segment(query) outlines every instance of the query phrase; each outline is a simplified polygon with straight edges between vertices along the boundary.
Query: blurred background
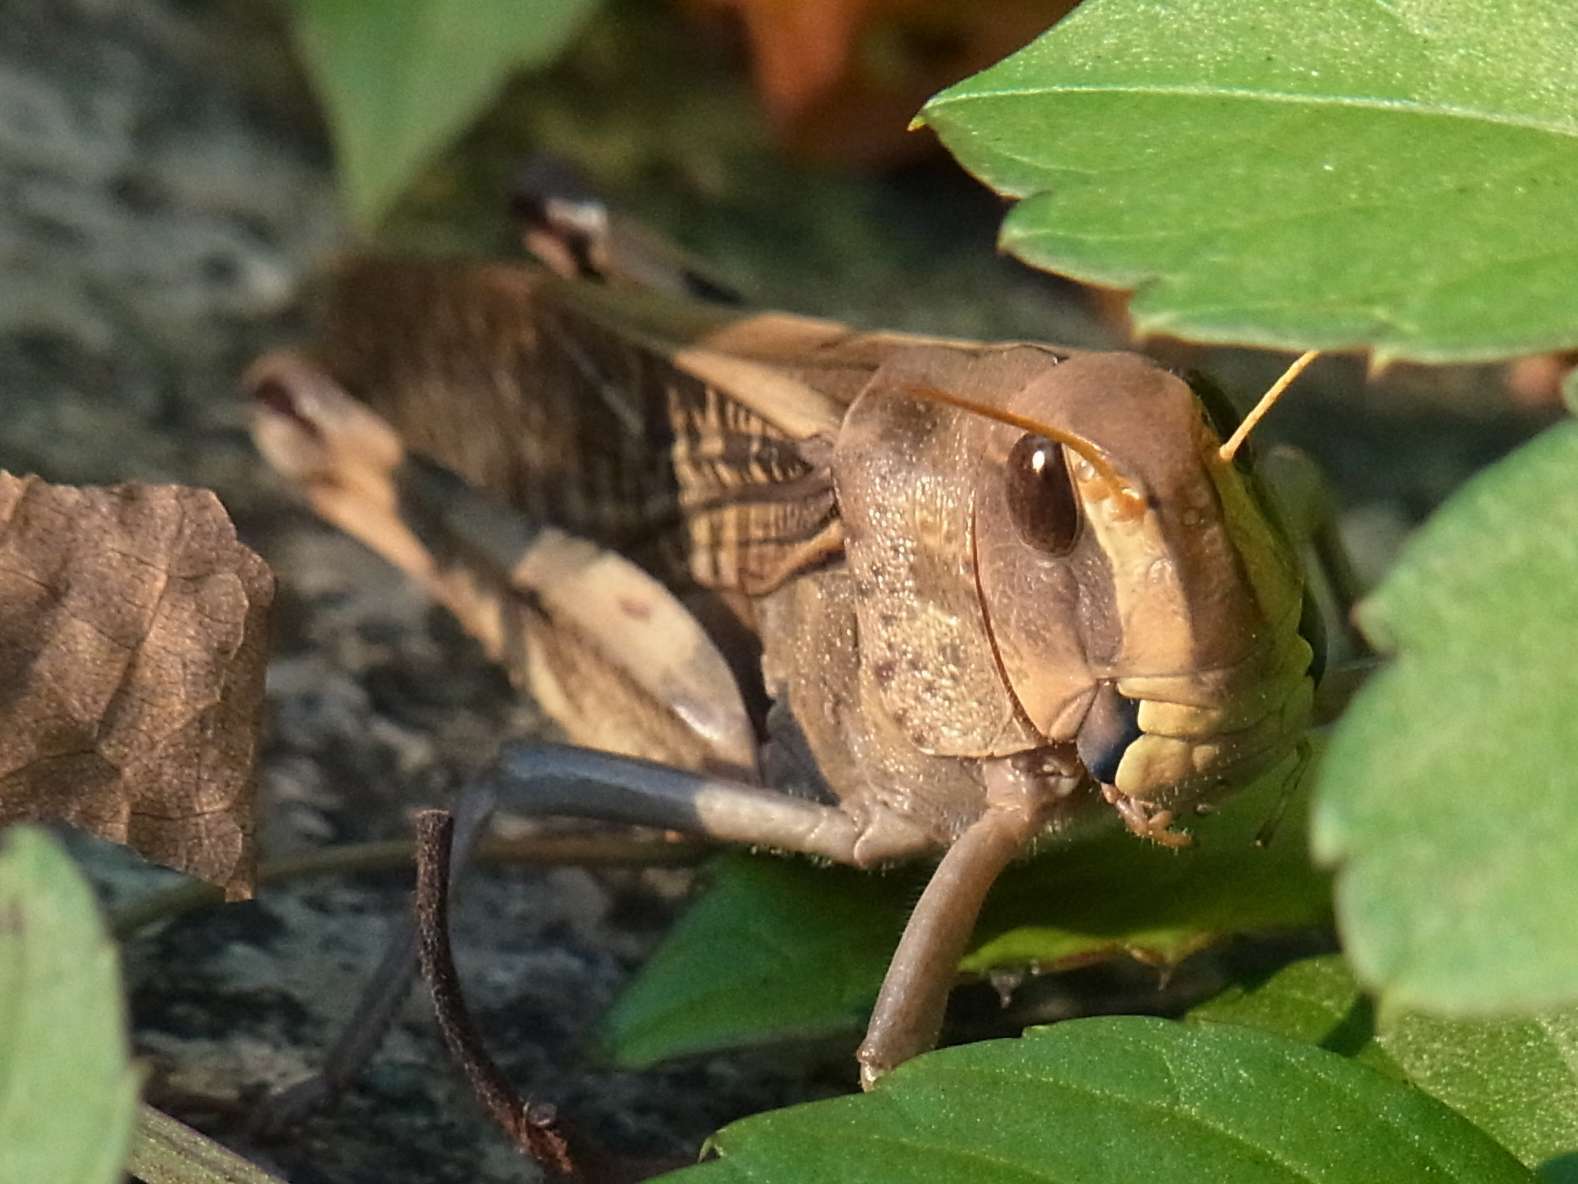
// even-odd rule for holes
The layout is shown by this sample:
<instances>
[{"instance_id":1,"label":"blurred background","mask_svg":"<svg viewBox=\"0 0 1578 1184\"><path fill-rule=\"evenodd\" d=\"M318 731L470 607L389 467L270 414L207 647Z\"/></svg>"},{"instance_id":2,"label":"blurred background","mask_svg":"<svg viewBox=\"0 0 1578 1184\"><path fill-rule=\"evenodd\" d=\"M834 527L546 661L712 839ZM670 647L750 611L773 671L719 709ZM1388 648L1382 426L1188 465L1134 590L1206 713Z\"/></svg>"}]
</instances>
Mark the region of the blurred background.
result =
<instances>
[{"instance_id":1,"label":"blurred background","mask_svg":"<svg viewBox=\"0 0 1578 1184\"><path fill-rule=\"evenodd\" d=\"M406 833L409 807L444 799L504 735L530 735L542 725L457 630L356 545L320 527L254 458L235 391L240 371L260 352L310 333L310 279L332 254L346 249L517 256L506 193L523 158L546 150L576 163L621 209L673 237L754 302L887 328L1128 348L1122 296L1085 290L997 256L993 244L1003 205L907 123L928 95L1026 43L1071 6L1061 0L609 0L548 65L513 78L478 122L421 169L373 232L353 230L338 192L328 125L295 41L289 4L238 0L5 0L0 18L0 467L67 483L174 482L212 486L280 577L265 768L263 842L266 855ZM271 889L262 902L199 913L132 940L125 954L134 1021L154 1100L304 1182L516 1180L521 1169L452 1077L422 1009L414 1003L363 1087L287 1141L251 1142L241 1128L249 1096L311 1069L377 952L384 918L401 905L400 877L360 876ZM600 1137L631 1151L681 1153L733 1116L847 1087L847 1048L737 1055L636 1076L589 1068L584 1040L597 1014L669 923L689 873L494 872L476 885L457 921L457 946L480 1019L522 1089L557 1102ZM1360 571L1373 580L1414 523L1471 473L1556 416L1559 361L1367 374L1362 359L1324 358L1261 429L1312 451L1334 481ZM1143 346L1171 364L1207 369L1245 407L1287 364L1277 355L1150 341ZM79 843L112 903L134 898L165 879L105 848Z\"/></svg>"}]
</instances>

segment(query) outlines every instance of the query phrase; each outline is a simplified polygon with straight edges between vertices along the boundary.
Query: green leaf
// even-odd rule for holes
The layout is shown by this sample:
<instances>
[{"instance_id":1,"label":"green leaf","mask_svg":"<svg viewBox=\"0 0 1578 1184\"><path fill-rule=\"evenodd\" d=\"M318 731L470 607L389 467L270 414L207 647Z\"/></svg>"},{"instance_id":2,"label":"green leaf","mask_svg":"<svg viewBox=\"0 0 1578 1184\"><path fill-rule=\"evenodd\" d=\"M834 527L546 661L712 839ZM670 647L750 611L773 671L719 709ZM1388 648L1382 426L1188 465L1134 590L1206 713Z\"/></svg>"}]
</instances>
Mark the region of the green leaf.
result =
<instances>
[{"instance_id":1,"label":"green leaf","mask_svg":"<svg viewBox=\"0 0 1578 1184\"><path fill-rule=\"evenodd\" d=\"M488 105L512 71L551 59L579 30L598 0L376 0L294 0L296 42L327 110L351 215L364 228L372 225L414 173Z\"/></svg>"},{"instance_id":2,"label":"green leaf","mask_svg":"<svg viewBox=\"0 0 1578 1184\"><path fill-rule=\"evenodd\" d=\"M1359 693L1338 725L1318 774L1313 839L1318 859L1339 865L1335 903L1345 947L1361 982L1378 991L1385 1006L1464 1018L1546 1010L1578 1001L1578 893L1570 889L1578 852L1578 667L1573 651L1578 601L1578 423L1560 424L1473 480L1446 504L1406 547L1394 570L1358 613L1364 632L1397 657Z\"/></svg>"},{"instance_id":3,"label":"green leaf","mask_svg":"<svg viewBox=\"0 0 1578 1184\"><path fill-rule=\"evenodd\" d=\"M1010 1039L943 1050L903 1065L870 1094L801 1106L748 1119L726 1128L713 1140L719 1159L662 1178L669 1181L883 1184L1022 1184L1031 1181L1119 1184L1211 1181L1215 1184L1366 1184L1442 1180L1495 1184L1532 1181L1531 1173L1472 1124L1423 1093L1332 1053L1245 1028L1193 1026L1139 1016L1073 1021Z\"/></svg>"},{"instance_id":4,"label":"green leaf","mask_svg":"<svg viewBox=\"0 0 1578 1184\"><path fill-rule=\"evenodd\" d=\"M1098 283L1139 288L1132 309L1138 329L1206 340L1295 348L1373 347L1378 356L1440 361L1492 358L1578 344L1578 58L1571 50L1578 29L1570 0L1330 0L1317 4L1247 4L1239 0L1091 0L1025 50L936 96L920 114L966 168L1003 193L1023 199L1003 225L1003 246L1029 263Z\"/></svg>"},{"instance_id":5,"label":"green leaf","mask_svg":"<svg viewBox=\"0 0 1578 1184\"><path fill-rule=\"evenodd\" d=\"M0 831L0 1181L47 1181L51 1184L110 1184L119 1180L136 1107L137 1080L130 1066L115 947L106 936L91 891L69 858L46 832L28 826Z\"/></svg>"},{"instance_id":6,"label":"green leaf","mask_svg":"<svg viewBox=\"0 0 1578 1184\"><path fill-rule=\"evenodd\" d=\"M1302 770L1298 785L1290 784L1291 769L1285 763L1225 800L1214 814L1189 821L1196 843L1182 850L1168 850L1114 829L1093 840L1053 851L1004 875L988 901L962 969L977 972L1008 965L1038 965L1043 969L1086 963L1093 954L1128 952L1160 966L1173 964L1229 934L1324 925L1330 917L1330 882L1308 857L1308 767ZM1268 844L1257 842L1269 823L1286 806Z\"/></svg>"},{"instance_id":7,"label":"green leaf","mask_svg":"<svg viewBox=\"0 0 1578 1184\"><path fill-rule=\"evenodd\" d=\"M1450 1021L1415 1015L1388 1016L1380 1023L1340 957L1330 956L1296 962L1262 981L1238 986L1191 1012L1193 1018L1260 1028L1351 1056L1395 1077L1408 1079L1483 1129L1530 1167L1546 1166L1540 1173L1545 1180L1570 1182L1578 1177L1560 1160L1578 1150L1578 1008L1506 1021Z\"/></svg>"},{"instance_id":8,"label":"green leaf","mask_svg":"<svg viewBox=\"0 0 1578 1184\"><path fill-rule=\"evenodd\" d=\"M824 1036L856 1030L874 997L885 963L897 943L907 908L919 894L912 875L880 876L786 859L729 853L710 865L711 889L688 910L602 1021L599 1040L621 1066L641 1067L672 1057L776 1040Z\"/></svg>"},{"instance_id":9,"label":"green leaf","mask_svg":"<svg viewBox=\"0 0 1578 1184\"><path fill-rule=\"evenodd\" d=\"M1191 1018L1253 1027L1312 1044L1359 1060L1393 1076L1403 1076L1403 1070L1376 1040L1375 1015L1370 1000L1358 989L1341 956L1334 955L1300 960L1262 979L1237 984L1190 1012Z\"/></svg>"},{"instance_id":10,"label":"green leaf","mask_svg":"<svg viewBox=\"0 0 1578 1184\"><path fill-rule=\"evenodd\" d=\"M144 1103L139 1109L138 1118L126 1167L131 1175L147 1184L287 1184L280 1178L263 1170L207 1136Z\"/></svg>"},{"instance_id":11,"label":"green leaf","mask_svg":"<svg viewBox=\"0 0 1578 1184\"><path fill-rule=\"evenodd\" d=\"M876 875L789 860L730 855L713 864L713 887L685 916L603 1022L603 1041L619 1063L634 1066L723 1047L857 1031L864 1022L908 913L924 883L926 870ZM1329 916L1329 883L1308 861L1303 786L1298 787L1269 847L1253 841L1290 789L1286 764L1226 801L1216 813L1190 822L1197 842L1183 851L1164 849L1111 827L1079 843L1059 845L1004 874L989 900L962 969L977 973L1004 966L1032 966L1048 971L1127 951L1164 966L1229 933L1321 925Z\"/></svg>"}]
</instances>

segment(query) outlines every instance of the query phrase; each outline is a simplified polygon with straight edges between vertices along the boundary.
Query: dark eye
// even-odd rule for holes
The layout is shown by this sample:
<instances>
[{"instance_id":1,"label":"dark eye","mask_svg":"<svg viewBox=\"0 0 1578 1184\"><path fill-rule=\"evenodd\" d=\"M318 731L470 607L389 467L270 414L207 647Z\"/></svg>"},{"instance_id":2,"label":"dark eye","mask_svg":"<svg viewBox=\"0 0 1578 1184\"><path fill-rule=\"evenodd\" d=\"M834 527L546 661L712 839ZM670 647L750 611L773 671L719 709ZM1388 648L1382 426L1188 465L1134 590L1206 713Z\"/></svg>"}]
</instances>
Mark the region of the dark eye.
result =
<instances>
[{"instance_id":1,"label":"dark eye","mask_svg":"<svg viewBox=\"0 0 1578 1184\"><path fill-rule=\"evenodd\" d=\"M1007 459L1006 490L1009 512L1021 537L1030 545L1055 557L1067 554L1077 541L1081 521L1079 504L1060 444L1038 435L1027 434L1016 443Z\"/></svg>"}]
</instances>

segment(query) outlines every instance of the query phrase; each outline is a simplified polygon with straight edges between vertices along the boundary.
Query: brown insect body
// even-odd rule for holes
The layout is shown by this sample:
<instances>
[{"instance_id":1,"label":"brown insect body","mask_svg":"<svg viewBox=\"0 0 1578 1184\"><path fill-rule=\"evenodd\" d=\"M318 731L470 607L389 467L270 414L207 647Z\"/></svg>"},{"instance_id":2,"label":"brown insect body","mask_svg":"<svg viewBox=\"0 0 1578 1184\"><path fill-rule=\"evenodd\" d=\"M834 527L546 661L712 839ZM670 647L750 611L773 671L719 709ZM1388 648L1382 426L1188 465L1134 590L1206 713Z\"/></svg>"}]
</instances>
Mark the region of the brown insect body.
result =
<instances>
[{"instance_id":1,"label":"brown insect body","mask_svg":"<svg viewBox=\"0 0 1578 1184\"><path fill-rule=\"evenodd\" d=\"M428 582L581 744L824 796L854 828L835 856L862 864L949 847L998 807L1020 818L998 864L1029 834L1070 821L1101 793L1136 831L1170 842L1173 810L1289 754L1311 710L1310 648L1298 632L1303 589L1296 560L1241 472L1215 455L1219 442L1189 385L1140 356L861 333L830 321L737 311L566 280L518 266L362 261L341 269L318 353L264 358L248 379L263 408L256 434L270 460L301 483L322 512ZM618 550L675 590L673 600L604 547ZM929 1014L906 1040L899 1059L936 1034ZM462 478L453 498L438 491L433 461ZM510 525L504 507L554 531Z\"/></svg>"}]
</instances>

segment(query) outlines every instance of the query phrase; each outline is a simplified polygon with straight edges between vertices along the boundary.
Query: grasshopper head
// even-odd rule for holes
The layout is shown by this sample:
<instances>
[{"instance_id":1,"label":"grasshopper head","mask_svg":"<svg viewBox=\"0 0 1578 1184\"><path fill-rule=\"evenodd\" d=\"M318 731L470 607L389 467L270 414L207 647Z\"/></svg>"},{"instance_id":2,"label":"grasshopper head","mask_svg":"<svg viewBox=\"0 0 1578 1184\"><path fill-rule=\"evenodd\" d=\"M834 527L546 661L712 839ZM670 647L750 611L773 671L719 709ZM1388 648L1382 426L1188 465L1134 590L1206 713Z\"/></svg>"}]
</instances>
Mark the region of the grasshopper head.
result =
<instances>
[{"instance_id":1,"label":"grasshopper head","mask_svg":"<svg viewBox=\"0 0 1578 1184\"><path fill-rule=\"evenodd\" d=\"M1294 555L1233 466L1216 454L1221 443L1189 385L1136 354L1091 354L1072 357L1043 372L1006 400L1006 410L1046 427L1040 432L996 422L986 431L973 519L978 577L989 628L1007 681L1032 724L1051 741L1078 736L1098 699L1153 700L1203 713L1191 725L1203 730L1269 710L1279 688L1267 688L1267 680L1303 679L1304 669L1289 674L1302 598L1302 581ZM1211 759L1197 745L1166 770L1148 771L1140 781L1210 773ZM1066 670L1075 649L1084 662L1083 693L1071 695ZM1131 734L1148 730L1143 703ZM1091 458L1104 458L1118 476L1102 472ZM1114 757L1101 780L1117 780Z\"/></svg>"},{"instance_id":2,"label":"grasshopper head","mask_svg":"<svg viewBox=\"0 0 1578 1184\"><path fill-rule=\"evenodd\" d=\"M974 351L932 347L889 359L845 417L833 463L848 565L858 596L861 660L877 697L917 748L936 755L1003 756L1039 746L1074 743L1097 780L1142 794L1214 772L1234 759L1212 757L1192 741L1268 715L1309 661L1296 632L1302 596L1297 564L1236 471L1217 454L1220 442L1188 384L1132 353L1061 356L1042 348L1006 346ZM1118 766L1148 727L1149 699L1203 713L1183 722L1190 743L1138 777L1120 777Z\"/></svg>"}]
</instances>

